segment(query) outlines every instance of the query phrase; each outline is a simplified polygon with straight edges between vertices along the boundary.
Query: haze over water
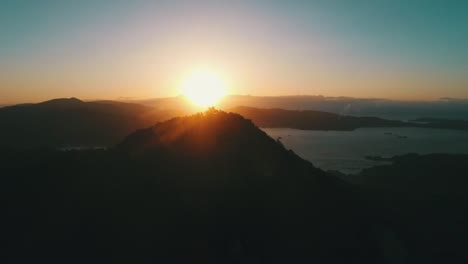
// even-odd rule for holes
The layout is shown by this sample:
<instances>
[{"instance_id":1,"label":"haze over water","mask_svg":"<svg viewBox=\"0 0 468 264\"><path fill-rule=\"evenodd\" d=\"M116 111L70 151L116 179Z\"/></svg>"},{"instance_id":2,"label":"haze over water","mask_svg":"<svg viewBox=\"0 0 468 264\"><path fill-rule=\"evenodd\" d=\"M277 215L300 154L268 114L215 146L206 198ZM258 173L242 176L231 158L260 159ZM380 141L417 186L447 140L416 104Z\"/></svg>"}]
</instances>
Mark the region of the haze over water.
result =
<instances>
[{"instance_id":1,"label":"haze over water","mask_svg":"<svg viewBox=\"0 0 468 264\"><path fill-rule=\"evenodd\" d=\"M464 131L418 128L361 128L354 131L311 131L282 128L266 128L262 130L275 139L281 137L281 141L286 148L291 149L301 157L310 161L315 165L325 170L336 170L346 173L357 173L366 168L381 164L387 164L387 162L377 162L366 159L365 156L376 156L389 157L411 153L425 154L436 153L445 153L468 154L468 132Z\"/></svg>"}]
</instances>

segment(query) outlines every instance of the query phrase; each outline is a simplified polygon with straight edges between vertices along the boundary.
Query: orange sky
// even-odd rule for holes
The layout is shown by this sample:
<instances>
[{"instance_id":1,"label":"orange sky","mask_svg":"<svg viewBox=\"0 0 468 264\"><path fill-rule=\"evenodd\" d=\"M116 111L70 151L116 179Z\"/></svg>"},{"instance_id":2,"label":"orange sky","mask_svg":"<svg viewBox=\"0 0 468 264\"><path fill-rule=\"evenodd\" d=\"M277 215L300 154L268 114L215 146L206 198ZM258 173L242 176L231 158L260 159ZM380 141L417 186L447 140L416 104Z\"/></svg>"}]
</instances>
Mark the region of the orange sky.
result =
<instances>
[{"instance_id":1,"label":"orange sky","mask_svg":"<svg viewBox=\"0 0 468 264\"><path fill-rule=\"evenodd\" d=\"M468 47L462 44L468 41L468 17L454 4L416 6L398 1L368 2L364 8L358 8L343 0L333 4L244 1L191 2L179 1L158 2L134 1L123 3L112 1L82 1L67 4L44 0L40 3L9 1L0 4L0 104L34 102L61 97L76 97L87 100L95 99L146 98L177 96L185 79L192 72L206 67L214 70L224 77L232 94L269 95L313 95L387 98L409 100L430 100L442 97L468 98Z\"/></svg>"}]
</instances>

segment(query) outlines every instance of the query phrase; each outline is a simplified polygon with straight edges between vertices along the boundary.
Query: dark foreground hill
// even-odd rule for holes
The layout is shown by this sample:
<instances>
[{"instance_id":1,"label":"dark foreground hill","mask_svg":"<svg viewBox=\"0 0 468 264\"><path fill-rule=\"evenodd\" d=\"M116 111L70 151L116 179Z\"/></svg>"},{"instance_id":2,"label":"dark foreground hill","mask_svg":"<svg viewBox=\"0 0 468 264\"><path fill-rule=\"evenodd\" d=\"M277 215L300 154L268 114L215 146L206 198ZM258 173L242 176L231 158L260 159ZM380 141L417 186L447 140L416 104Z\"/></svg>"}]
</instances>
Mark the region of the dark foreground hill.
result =
<instances>
[{"instance_id":1,"label":"dark foreground hill","mask_svg":"<svg viewBox=\"0 0 468 264\"><path fill-rule=\"evenodd\" d=\"M2 214L0 221L3 263L293 263L380 263L380 246L375 239L373 215L348 185L319 170L290 151L258 129L254 124L238 115L212 110L202 114L173 119L133 133L117 146L108 150L60 151L3 151L0 158Z\"/></svg>"},{"instance_id":2,"label":"dark foreground hill","mask_svg":"<svg viewBox=\"0 0 468 264\"><path fill-rule=\"evenodd\" d=\"M468 263L468 255L467 251L468 237L468 155L442 154L419 155L410 154L392 158L393 164L380 166L364 170L360 175L351 176L368 195L368 199L375 202L375 206L382 209L382 218L386 226L400 242L402 250L397 254L404 260L399 263Z\"/></svg>"}]
</instances>

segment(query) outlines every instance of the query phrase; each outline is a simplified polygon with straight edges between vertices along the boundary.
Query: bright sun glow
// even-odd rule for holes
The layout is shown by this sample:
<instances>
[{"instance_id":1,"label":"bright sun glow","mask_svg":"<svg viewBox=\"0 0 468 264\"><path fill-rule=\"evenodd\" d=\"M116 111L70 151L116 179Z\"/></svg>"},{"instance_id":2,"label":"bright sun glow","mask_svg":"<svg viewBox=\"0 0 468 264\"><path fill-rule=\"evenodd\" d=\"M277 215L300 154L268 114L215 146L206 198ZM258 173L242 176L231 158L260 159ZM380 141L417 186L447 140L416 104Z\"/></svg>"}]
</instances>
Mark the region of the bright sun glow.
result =
<instances>
[{"instance_id":1,"label":"bright sun glow","mask_svg":"<svg viewBox=\"0 0 468 264\"><path fill-rule=\"evenodd\" d=\"M197 71L193 73L186 79L184 83L181 91L183 95L187 97L191 102L199 106L204 107L208 107L213 106L217 103L227 94L228 90L227 86L224 80L217 74L211 71Z\"/></svg>"}]
</instances>

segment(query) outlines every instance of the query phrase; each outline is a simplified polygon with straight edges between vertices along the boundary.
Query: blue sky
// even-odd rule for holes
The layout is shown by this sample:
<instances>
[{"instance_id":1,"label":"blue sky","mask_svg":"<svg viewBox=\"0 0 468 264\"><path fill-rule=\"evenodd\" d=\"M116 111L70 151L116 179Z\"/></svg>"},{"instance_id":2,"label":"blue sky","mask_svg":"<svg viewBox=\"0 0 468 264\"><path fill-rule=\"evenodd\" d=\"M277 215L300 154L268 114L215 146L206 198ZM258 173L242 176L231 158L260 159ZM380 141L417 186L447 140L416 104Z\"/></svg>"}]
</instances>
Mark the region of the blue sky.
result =
<instances>
[{"instance_id":1,"label":"blue sky","mask_svg":"<svg viewBox=\"0 0 468 264\"><path fill-rule=\"evenodd\" d=\"M259 95L321 94L333 96L380 97L407 99L432 99L440 97L468 97L468 5L468 1L403 0L267 1L132 1L114 0L52 1L0 0L0 82L1 102L34 101L57 97L79 96L84 99L130 97L138 98L177 95L180 79L194 68L207 66L221 72L232 83L232 93Z\"/></svg>"}]
</instances>

